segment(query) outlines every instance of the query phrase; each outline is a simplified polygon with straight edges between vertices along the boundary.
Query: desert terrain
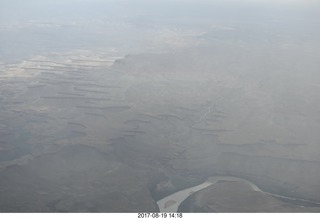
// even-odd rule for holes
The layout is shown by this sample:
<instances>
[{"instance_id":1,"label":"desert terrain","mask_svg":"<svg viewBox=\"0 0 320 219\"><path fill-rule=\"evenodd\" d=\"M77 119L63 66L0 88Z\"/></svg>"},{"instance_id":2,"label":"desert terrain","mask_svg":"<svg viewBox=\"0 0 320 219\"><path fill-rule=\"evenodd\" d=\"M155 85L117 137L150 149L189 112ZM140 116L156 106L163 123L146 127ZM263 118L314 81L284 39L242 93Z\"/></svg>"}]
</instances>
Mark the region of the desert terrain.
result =
<instances>
[{"instance_id":1,"label":"desert terrain","mask_svg":"<svg viewBox=\"0 0 320 219\"><path fill-rule=\"evenodd\" d=\"M163 2L157 7L150 3L143 7L122 3L111 5L97 1L94 5L83 1L71 9L67 7L57 17L44 5L47 10L34 14L32 3L15 17L7 15L18 8L7 3L0 10L0 38L2 42L0 55L0 212L159 212L157 201L180 190L203 183L208 177L219 175L238 177L250 181L266 192L320 203L320 74L320 46L316 6L305 15L300 7L255 9L262 12L272 10L256 19L257 14L248 15L249 6L211 7L200 4L195 7L189 2L177 13L169 10L165 15L157 11L167 7ZM247 184L239 182L220 182L193 194L179 206L179 211L214 212L319 212L319 206L306 206L253 190ZM229 12L229 7L242 11L237 14ZM177 0L171 7L181 6ZM49 6L59 8L59 2Z\"/></svg>"}]
</instances>

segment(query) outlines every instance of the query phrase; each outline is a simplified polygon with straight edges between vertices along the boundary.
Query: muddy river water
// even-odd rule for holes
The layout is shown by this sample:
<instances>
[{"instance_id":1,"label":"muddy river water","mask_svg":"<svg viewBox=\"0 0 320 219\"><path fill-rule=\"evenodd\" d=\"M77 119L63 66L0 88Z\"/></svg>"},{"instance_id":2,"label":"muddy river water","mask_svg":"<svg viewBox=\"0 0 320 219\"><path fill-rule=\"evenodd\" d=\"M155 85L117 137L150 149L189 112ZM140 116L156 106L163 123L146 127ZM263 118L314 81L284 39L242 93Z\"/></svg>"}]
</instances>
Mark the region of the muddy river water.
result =
<instances>
[{"instance_id":1,"label":"muddy river water","mask_svg":"<svg viewBox=\"0 0 320 219\"><path fill-rule=\"evenodd\" d=\"M214 177L209 177L206 181L196 186L191 187L180 191L170 195L162 199L157 202L160 212L177 212L180 205L184 200L194 193L215 184L219 182L220 181L224 181L243 182L248 184L255 191L257 191L280 198L295 201L299 201L316 205L320 205L320 203L307 200L294 198L292 197L288 197L272 193L270 193L263 191L257 186L251 182L247 180L241 178L229 176L212 176Z\"/></svg>"}]
</instances>

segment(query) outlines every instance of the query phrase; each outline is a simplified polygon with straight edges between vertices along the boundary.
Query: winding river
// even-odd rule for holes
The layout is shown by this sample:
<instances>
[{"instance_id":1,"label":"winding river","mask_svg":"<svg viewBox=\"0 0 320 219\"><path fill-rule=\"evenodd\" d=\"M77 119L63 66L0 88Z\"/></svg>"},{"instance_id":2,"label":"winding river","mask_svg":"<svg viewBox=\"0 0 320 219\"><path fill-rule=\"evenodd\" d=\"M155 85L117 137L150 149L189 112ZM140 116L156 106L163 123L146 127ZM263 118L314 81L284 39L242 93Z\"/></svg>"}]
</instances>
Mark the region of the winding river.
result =
<instances>
[{"instance_id":1,"label":"winding river","mask_svg":"<svg viewBox=\"0 0 320 219\"><path fill-rule=\"evenodd\" d=\"M262 193L289 200L300 201L312 204L319 205L320 207L320 203L307 200L294 198L266 192L263 191L250 181L241 178L229 176L212 176L214 177L209 177L204 183L182 190L166 197L162 199L157 202L160 212L177 212L180 205L184 200L194 193L215 184L219 182L220 181L225 181L244 182L251 186L251 188L255 191L263 192Z\"/></svg>"}]
</instances>

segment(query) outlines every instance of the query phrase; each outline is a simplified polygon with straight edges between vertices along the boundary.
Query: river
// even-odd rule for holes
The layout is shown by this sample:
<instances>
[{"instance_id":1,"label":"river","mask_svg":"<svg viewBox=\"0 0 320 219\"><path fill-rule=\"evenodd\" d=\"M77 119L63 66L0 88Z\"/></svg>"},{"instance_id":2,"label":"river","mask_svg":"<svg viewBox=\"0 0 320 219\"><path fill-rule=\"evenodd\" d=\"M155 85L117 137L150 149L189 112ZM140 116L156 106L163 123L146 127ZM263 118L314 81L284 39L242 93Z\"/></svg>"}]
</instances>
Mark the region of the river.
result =
<instances>
[{"instance_id":1,"label":"river","mask_svg":"<svg viewBox=\"0 0 320 219\"><path fill-rule=\"evenodd\" d=\"M172 194L158 201L157 204L159 208L160 212L177 212L180 205L184 200L194 193L217 183L220 181L225 181L244 182L251 186L251 187L254 191L258 191L266 194L285 199L290 200L303 202L318 205L320 206L320 203L307 200L294 198L292 197L288 197L263 191L257 186L253 183L247 180L241 178L229 176L212 176L214 177L209 177L206 181L201 184L180 191Z\"/></svg>"}]
</instances>

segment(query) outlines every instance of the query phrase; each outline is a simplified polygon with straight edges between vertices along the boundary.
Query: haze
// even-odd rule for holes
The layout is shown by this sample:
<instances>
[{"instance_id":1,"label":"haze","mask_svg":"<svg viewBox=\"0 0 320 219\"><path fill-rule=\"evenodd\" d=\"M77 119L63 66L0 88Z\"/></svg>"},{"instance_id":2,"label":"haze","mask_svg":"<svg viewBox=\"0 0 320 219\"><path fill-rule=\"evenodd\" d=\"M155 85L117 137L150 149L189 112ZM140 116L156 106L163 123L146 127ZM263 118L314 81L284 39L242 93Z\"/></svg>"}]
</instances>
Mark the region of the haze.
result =
<instances>
[{"instance_id":1,"label":"haze","mask_svg":"<svg viewBox=\"0 0 320 219\"><path fill-rule=\"evenodd\" d=\"M62 0L1 0L0 5L0 212L235 212L320 212L320 206L320 39L320 5L317 1L287 0L271 1L245 0L241 1L177 0Z\"/></svg>"}]
</instances>

